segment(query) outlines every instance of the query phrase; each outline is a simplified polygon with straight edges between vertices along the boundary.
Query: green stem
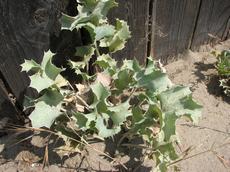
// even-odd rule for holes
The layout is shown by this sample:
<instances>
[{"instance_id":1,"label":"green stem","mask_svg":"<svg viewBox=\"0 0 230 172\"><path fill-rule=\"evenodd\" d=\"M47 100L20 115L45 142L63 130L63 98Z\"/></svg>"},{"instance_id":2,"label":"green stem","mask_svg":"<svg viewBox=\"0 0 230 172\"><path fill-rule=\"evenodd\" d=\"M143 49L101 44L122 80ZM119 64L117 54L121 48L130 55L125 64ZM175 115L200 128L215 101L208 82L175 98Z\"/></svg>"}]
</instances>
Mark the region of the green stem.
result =
<instances>
[{"instance_id":1,"label":"green stem","mask_svg":"<svg viewBox=\"0 0 230 172\"><path fill-rule=\"evenodd\" d=\"M97 44L97 42L94 43L96 52L97 57L101 55L100 54Z\"/></svg>"}]
</instances>

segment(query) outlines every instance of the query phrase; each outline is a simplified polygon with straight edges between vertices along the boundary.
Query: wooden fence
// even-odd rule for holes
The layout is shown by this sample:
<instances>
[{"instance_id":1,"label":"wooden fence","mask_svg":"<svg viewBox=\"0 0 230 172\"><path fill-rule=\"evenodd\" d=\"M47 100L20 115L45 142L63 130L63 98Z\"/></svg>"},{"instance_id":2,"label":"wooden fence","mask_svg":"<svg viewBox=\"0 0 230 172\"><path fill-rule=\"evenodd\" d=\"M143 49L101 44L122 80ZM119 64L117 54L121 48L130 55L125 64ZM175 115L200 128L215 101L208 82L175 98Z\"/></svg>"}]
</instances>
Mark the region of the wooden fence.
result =
<instances>
[{"instance_id":1,"label":"wooden fence","mask_svg":"<svg viewBox=\"0 0 230 172\"><path fill-rule=\"evenodd\" d=\"M213 44L225 40L230 37L230 0L124 0L118 0L120 6L111 13L111 18L118 17L124 19L129 23L132 33L132 38L128 43L128 48L124 51L117 55L117 58L137 58L140 62L144 64L147 56L148 55L161 60L166 63L174 58L179 53L181 53L188 49L197 50L201 44Z\"/></svg>"},{"instance_id":2,"label":"wooden fence","mask_svg":"<svg viewBox=\"0 0 230 172\"><path fill-rule=\"evenodd\" d=\"M152 55L155 59L160 59L164 62L168 62L174 58L178 53L181 53L188 49L196 50L200 45L216 43L225 40L230 37L230 0L117 0L119 3L119 7L110 12L109 17L112 23L115 18L120 18L126 20L130 26L132 33L132 38L128 41L126 49L116 54L114 58L121 60L126 58L131 59L135 57L140 63L145 64L147 56ZM29 80L26 74L20 72L20 64L26 59L33 58L35 61L40 62L44 51L49 48L49 41L50 33L56 32L60 28L58 23L59 11L64 9L67 4L62 3L67 1L58 0L54 1L50 0L38 0L34 1L26 0L21 0L19 4L17 0L2 0L0 3L0 118L9 116L14 117L22 108L22 103L24 95L34 96L36 93L28 89ZM16 99L16 106L12 97L8 97L11 92ZM70 0L69 4L73 3L74 0Z\"/></svg>"}]
</instances>

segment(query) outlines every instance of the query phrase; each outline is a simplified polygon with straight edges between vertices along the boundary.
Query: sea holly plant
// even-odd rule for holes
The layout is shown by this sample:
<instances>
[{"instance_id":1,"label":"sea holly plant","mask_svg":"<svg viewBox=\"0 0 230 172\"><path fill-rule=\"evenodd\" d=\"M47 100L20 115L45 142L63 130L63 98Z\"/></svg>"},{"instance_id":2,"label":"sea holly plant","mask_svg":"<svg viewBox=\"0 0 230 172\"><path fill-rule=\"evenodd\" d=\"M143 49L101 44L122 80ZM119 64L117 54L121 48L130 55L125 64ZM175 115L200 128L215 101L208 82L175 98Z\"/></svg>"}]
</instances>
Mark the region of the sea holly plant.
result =
<instances>
[{"instance_id":1,"label":"sea holly plant","mask_svg":"<svg viewBox=\"0 0 230 172\"><path fill-rule=\"evenodd\" d=\"M118 19L116 20L115 27L109 23L106 17L109 10L118 4L113 0L78 0L78 15L74 18L63 13L62 20L62 29L71 31L83 28L88 31L88 35L92 41L89 44L77 47L75 55L83 58L83 61L73 61L69 60L69 67L82 79L80 83L72 85L61 73L67 69L57 67L53 63L53 57L56 55L50 51L45 52L42 63L39 64L32 60L27 60L21 65L23 71L32 72L30 87L34 88L39 93L39 97L35 99L29 98L25 98L25 108L33 107L34 109L29 117L31 121L32 127L38 128L43 127L49 128L55 132L61 133L63 139L70 138L78 139L86 141L94 136L98 138L104 139L113 137L119 133L130 140L137 138L142 138L145 142L150 151L149 157L154 157L156 164L155 170L165 172L169 164L178 158L174 146L176 139L176 120L182 117L186 116L196 123L201 115L201 106L196 103L192 98L192 94L188 87L175 85L170 80L167 75L150 56L147 60L147 65L143 67L135 60L123 60L122 65L118 67L117 62L111 57L113 53L124 48L126 41L130 36L129 28L126 22ZM96 73L89 75L85 69L89 62L93 57L95 59L92 67L96 68ZM107 48L107 53L101 51L101 48Z\"/></svg>"},{"instance_id":2,"label":"sea holly plant","mask_svg":"<svg viewBox=\"0 0 230 172\"><path fill-rule=\"evenodd\" d=\"M213 54L217 57L217 61L216 68L220 77L220 86L224 89L224 93L228 96L230 96L230 51L228 50L222 50L224 51L217 53L219 52L213 52Z\"/></svg>"}]
</instances>

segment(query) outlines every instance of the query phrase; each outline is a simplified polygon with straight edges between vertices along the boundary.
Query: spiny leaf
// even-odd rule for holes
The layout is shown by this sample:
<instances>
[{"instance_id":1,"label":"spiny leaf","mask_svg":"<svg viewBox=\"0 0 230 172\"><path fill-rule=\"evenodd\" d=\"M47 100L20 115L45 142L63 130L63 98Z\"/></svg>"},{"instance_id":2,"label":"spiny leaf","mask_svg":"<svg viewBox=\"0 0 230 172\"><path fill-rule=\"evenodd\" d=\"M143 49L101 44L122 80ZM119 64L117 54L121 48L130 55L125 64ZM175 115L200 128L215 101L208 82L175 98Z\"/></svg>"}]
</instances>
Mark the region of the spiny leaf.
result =
<instances>
[{"instance_id":1,"label":"spiny leaf","mask_svg":"<svg viewBox=\"0 0 230 172\"><path fill-rule=\"evenodd\" d=\"M175 86L163 92L159 95L159 100L161 101L162 109L162 110L166 112L170 111L174 111L180 108L181 107L175 107L174 105L178 103L178 101L186 96L190 95L191 93L190 89L188 87L180 86Z\"/></svg>"},{"instance_id":2,"label":"spiny leaf","mask_svg":"<svg viewBox=\"0 0 230 172\"><path fill-rule=\"evenodd\" d=\"M161 112L159 108L155 105L150 105L146 111L143 110L139 107L135 107L135 109L131 110L134 112L135 118L134 122L135 122L133 127L132 130L140 134L148 134L148 128L156 124L157 118L161 116Z\"/></svg>"},{"instance_id":3,"label":"spiny leaf","mask_svg":"<svg viewBox=\"0 0 230 172\"><path fill-rule=\"evenodd\" d=\"M100 100L105 101L105 99L107 99L110 94L108 90L99 82L96 83L90 86L94 94L97 101Z\"/></svg>"},{"instance_id":4,"label":"spiny leaf","mask_svg":"<svg viewBox=\"0 0 230 172\"><path fill-rule=\"evenodd\" d=\"M97 41L103 38L113 36L114 32L115 34L115 30L114 26L110 25L103 25L95 28L96 38L95 37L96 41Z\"/></svg>"},{"instance_id":5,"label":"spiny leaf","mask_svg":"<svg viewBox=\"0 0 230 172\"><path fill-rule=\"evenodd\" d=\"M72 17L67 15L63 13L61 19L62 29L65 30L63 29L70 30L68 29L73 30L72 24L73 24L76 19L76 17Z\"/></svg>"},{"instance_id":6,"label":"spiny leaf","mask_svg":"<svg viewBox=\"0 0 230 172\"><path fill-rule=\"evenodd\" d=\"M136 106L132 108L132 112L133 116L132 121L133 119L133 123L138 123L142 120L144 119L143 112L140 107Z\"/></svg>"},{"instance_id":7,"label":"spiny leaf","mask_svg":"<svg viewBox=\"0 0 230 172\"><path fill-rule=\"evenodd\" d=\"M99 24L100 23L104 23L106 20L106 16L109 10L114 7L118 5L117 4L114 0L93 1L95 0L78 0L79 4L77 8L78 10L78 14L76 17L72 17L67 15L63 15L62 18L62 29L67 29L72 31L73 29L78 28L85 26L87 26L84 24L91 23L97 27ZM78 25L83 24L80 26Z\"/></svg>"},{"instance_id":8,"label":"spiny leaf","mask_svg":"<svg viewBox=\"0 0 230 172\"><path fill-rule=\"evenodd\" d=\"M31 113L29 117L32 123L32 127L37 128L45 127L50 128L56 118L60 115L61 115L60 108L60 106L54 107L52 107L46 104L45 102L41 101L35 104L35 108L33 112Z\"/></svg>"},{"instance_id":9,"label":"spiny leaf","mask_svg":"<svg viewBox=\"0 0 230 172\"><path fill-rule=\"evenodd\" d=\"M132 60L127 60L126 58L123 62L123 64L121 68L121 70L126 69L127 69L134 72L140 72L141 70L141 68L136 59Z\"/></svg>"},{"instance_id":10,"label":"spiny leaf","mask_svg":"<svg viewBox=\"0 0 230 172\"><path fill-rule=\"evenodd\" d=\"M103 47L109 47L110 52L115 52L123 49L127 39L130 38L130 33L129 28L126 22L117 19L116 21L116 25L115 30L116 30L115 34L111 37L105 38L100 41L100 46Z\"/></svg>"},{"instance_id":11,"label":"spiny leaf","mask_svg":"<svg viewBox=\"0 0 230 172\"><path fill-rule=\"evenodd\" d=\"M156 158L156 165L157 165L154 170L154 172L167 172L168 167L167 169L168 162L169 164L172 160L176 160L178 157L172 144L173 143L166 143L168 144L164 144L157 147Z\"/></svg>"},{"instance_id":12,"label":"spiny leaf","mask_svg":"<svg viewBox=\"0 0 230 172\"><path fill-rule=\"evenodd\" d=\"M87 120L88 120L85 114L79 113L80 112L76 112L75 111L74 116L77 120L77 123L78 127L84 130L88 128L86 128L87 124Z\"/></svg>"},{"instance_id":13,"label":"spiny leaf","mask_svg":"<svg viewBox=\"0 0 230 172\"><path fill-rule=\"evenodd\" d=\"M39 92L40 92L45 89L48 88L54 84L53 80L52 80L45 75L41 75L40 73L37 73L29 77L31 81L30 83L30 87L35 89Z\"/></svg>"},{"instance_id":14,"label":"spiny leaf","mask_svg":"<svg viewBox=\"0 0 230 172\"><path fill-rule=\"evenodd\" d=\"M52 106L56 106L61 103L61 102L64 98L63 96L57 89L53 88L49 88L49 89L44 90L44 92L42 96L38 98L38 101L42 101L44 102L48 105Z\"/></svg>"},{"instance_id":15,"label":"spiny leaf","mask_svg":"<svg viewBox=\"0 0 230 172\"><path fill-rule=\"evenodd\" d=\"M45 73L51 80L55 80L58 75L63 70L57 67L53 64L52 63L52 58L54 54L49 50L50 51L45 52L44 55L43 60L41 64L42 68Z\"/></svg>"},{"instance_id":16,"label":"spiny leaf","mask_svg":"<svg viewBox=\"0 0 230 172\"><path fill-rule=\"evenodd\" d=\"M77 68L74 68L76 74L81 75L84 81L87 81L93 78L94 78L95 75L93 75L91 76L86 73L87 72L82 72L79 68L75 67Z\"/></svg>"},{"instance_id":17,"label":"spiny leaf","mask_svg":"<svg viewBox=\"0 0 230 172\"><path fill-rule=\"evenodd\" d=\"M29 71L30 70L34 69L39 67L39 70L35 71L37 72L31 76L30 77L31 82L29 86L35 89L39 92L53 85L62 86L66 85L66 80L62 77L59 75L62 70L54 65L53 63L52 65L52 58L54 54L50 51L48 51L44 53L43 59L41 63L41 65L37 64L32 61L24 65L24 69ZM25 68L26 66L26 69Z\"/></svg>"},{"instance_id":18,"label":"spiny leaf","mask_svg":"<svg viewBox=\"0 0 230 172\"><path fill-rule=\"evenodd\" d=\"M160 153L164 155L164 158L167 163L167 161L170 162L172 160L174 160L178 158L178 156L175 151L174 147L172 143L167 143L165 144L160 145L156 148L158 149Z\"/></svg>"},{"instance_id":19,"label":"spiny leaf","mask_svg":"<svg viewBox=\"0 0 230 172\"><path fill-rule=\"evenodd\" d=\"M78 6L78 10L81 16L89 16L90 19L89 20L93 21L94 24L97 24L101 19L105 19L106 16L109 10L114 7L117 6L117 2L116 4L115 0L104 0L100 1L90 0L78 0L78 2L82 4L82 6ZM85 20L84 19L83 17L82 18L81 20ZM93 19L95 20L92 20Z\"/></svg>"},{"instance_id":20,"label":"spiny leaf","mask_svg":"<svg viewBox=\"0 0 230 172\"><path fill-rule=\"evenodd\" d=\"M105 138L110 137L120 132L121 128L120 130L120 126L117 126L112 128L108 128L105 124L105 120L108 121L109 116L106 114L102 114L98 116L97 115L96 124L95 126L98 130L98 135L101 137Z\"/></svg>"},{"instance_id":21,"label":"spiny leaf","mask_svg":"<svg viewBox=\"0 0 230 172\"><path fill-rule=\"evenodd\" d=\"M116 126L118 126L122 124L126 121L126 118L132 115L130 109L129 109L130 107L129 100L125 102L115 106L111 107L108 108L109 111L112 112L110 115L113 122Z\"/></svg>"},{"instance_id":22,"label":"spiny leaf","mask_svg":"<svg viewBox=\"0 0 230 172\"><path fill-rule=\"evenodd\" d=\"M41 70L41 66L33 60L25 60L25 61L22 65L21 63L22 70L20 71L30 72L28 71L39 72L37 71Z\"/></svg>"},{"instance_id":23,"label":"spiny leaf","mask_svg":"<svg viewBox=\"0 0 230 172\"><path fill-rule=\"evenodd\" d=\"M102 54L104 55L99 56L95 62L95 64L96 64L106 72L111 76L115 74L117 68L117 64L115 60L111 58L108 54Z\"/></svg>"},{"instance_id":24,"label":"spiny leaf","mask_svg":"<svg viewBox=\"0 0 230 172\"><path fill-rule=\"evenodd\" d=\"M145 69L145 73L146 75L152 73L153 70L158 71L160 70L157 68L155 63L151 57L148 57L147 60L147 65Z\"/></svg>"},{"instance_id":25,"label":"spiny leaf","mask_svg":"<svg viewBox=\"0 0 230 172\"><path fill-rule=\"evenodd\" d=\"M171 138L171 136L175 136L176 134L176 121L179 117L176 115L174 114L176 113L166 113L164 119L164 125L162 129L164 132L164 138L165 142L168 142Z\"/></svg>"},{"instance_id":26,"label":"spiny leaf","mask_svg":"<svg viewBox=\"0 0 230 172\"><path fill-rule=\"evenodd\" d=\"M76 47L76 51L75 55L78 56L88 58L90 58L94 52L95 49L93 47L89 46L79 46L81 47Z\"/></svg>"},{"instance_id":27,"label":"spiny leaf","mask_svg":"<svg viewBox=\"0 0 230 172\"><path fill-rule=\"evenodd\" d=\"M201 116L201 112L202 106L198 105L197 103L193 101L191 96L191 92L188 87L176 86L177 87L172 87L172 88L164 92L163 92L159 95L159 99L161 103L162 109L164 112L169 113L174 113L178 116L187 115L196 123L197 123L200 116Z\"/></svg>"},{"instance_id":28,"label":"spiny leaf","mask_svg":"<svg viewBox=\"0 0 230 172\"><path fill-rule=\"evenodd\" d=\"M136 79L139 87L144 87L153 92L159 93L166 90L172 85L171 81L169 79L166 74L161 72L162 71L157 70L153 70L152 72L146 75L144 70L140 72L136 75Z\"/></svg>"},{"instance_id":29,"label":"spiny leaf","mask_svg":"<svg viewBox=\"0 0 230 172\"><path fill-rule=\"evenodd\" d=\"M60 88L67 85L68 83L62 76L58 75L55 80L51 80L46 74L43 74L37 73L29 77L31 81L30 83L30 87L35 89L39 92L52 86L55 85Z\"/></svg>"},{"instance_id":30,"label":"spiny leaf","mask_svg":"<svg viewBox=\"0 0 230 172\"><path fill-rule=\"evenodd\" d=\"M96 49L90 46L79 46L81 47L77 47L76 50L75 55L78 56L85 58L82 60L84 61L76 62L70 61L71 67L74 68L82 68L82 69L88 64L90 59L94 53L95 50Z\"/></svg>"},{"instance_id":31,"label":"spiny leaf","mask_svg":"<svg viewBox=\"0 0 230 172\"><path fill-rule=\"evenodd\" d=\"M58 75L59 75L62 70L62 69L59 68L52 64L51 59L50 59L46 65L45 68L45 72L48 77L53 80L55 80Z\"/></svg>"},{"instance_id":32,"label":"spiny leaf","mask_svg":"<svg viewBox=\"0 0 230 172\"><path fill-rule=\"evenodd\" d=\"M127 88L131 88L130 87L129 83L130 84L132 80L132 77L128 71L129 70L122 70L115 76L113 77L117 79L114 80L115 87L120 90L123 90Z\"/></svg>"}]
</instances>

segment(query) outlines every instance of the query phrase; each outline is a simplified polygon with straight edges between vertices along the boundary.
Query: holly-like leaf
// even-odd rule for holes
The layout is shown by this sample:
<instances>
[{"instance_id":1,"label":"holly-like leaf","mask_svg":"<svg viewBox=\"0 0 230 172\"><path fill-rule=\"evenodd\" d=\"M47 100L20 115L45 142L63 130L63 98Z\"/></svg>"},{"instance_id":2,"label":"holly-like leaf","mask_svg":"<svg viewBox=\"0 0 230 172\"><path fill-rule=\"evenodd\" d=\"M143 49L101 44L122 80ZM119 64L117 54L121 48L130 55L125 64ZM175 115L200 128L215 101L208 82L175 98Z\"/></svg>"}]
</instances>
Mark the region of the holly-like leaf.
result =
<instances>
[{"instance_id":1,"label":"holly-like leaf","mask_svg":"<svg viewBox=\"0 0 230 172\"><path fill-rule=\"evenodd\" d=\"M97 59L94 64L96 64L105 71L103 72L106 73L110 75L110 76L114 75L117 69L117 64L115 60L111 58L108 54L104 54L98 57L97 58Z\"/></svg>"},{"instance_id":2,"label":"holly-like leaf","mask_svg":"<svg viewBox=\"0 0 230 172\"><path fill-rule=\"evenodd\" d=\"M109 117L108 114L104 114L104 113L102 114L97 116L95 127L98 129L98 135L101 137L105 138L110 137L120 132L121 129L120 126L117 126L112 128L108 128L108 127L109 126L105 125L105 121L109 122L108 121Z\"/></svg>"},{"instance_id":3,"label":"holly-like leaf","mask_svg":"<svg viewBox=\"0 0 230 172\"><path fill-rule=\"evenodd\" d=\"M79 17L79 21L81 22L85 21L83 22L89 21L96 25L100 22L98 21L105 19L107 14L110 9L118 5L117 4L115 1L116 0L104 0L100 1L90 0L79 0L77 1L81 4L83 4L78 6ZM85 17L86 16L88 17Z\"/></svg>"},{"instance_id":4,"label":"holly-like leaf","mask_svg":"<svg viewBox=\"0 0 230 172\"><path fill-rule=\"evenodd\" d=\"M30 86L31 87L35 89L39 92L52 86L53 85L64 86L64 79L59 75L62 70L54 65L53 63L52 65L52 58L54 54L50 51L48 51L44 53L43 59L40 65L33 61L27 61L22 65L24 70L28 72L28 71L32 70L35 72L30 78L31 81Z\"/></svg>"},{"instance_id":5,"label":"holly-like leaf","mask_svg":"<svg viewBox=\"0 0 230 172\"><path fill-rule=\"evenodd\" d=\"M54 55L50 50L44 53L44 55L43 60L41 64L42 68L46 75L47 76L52 80L55 80L58 75L59 75L62 70L63 69L61 69L57 67L53 64L52 63L52 58Z\"/></svg>"},{"instance_id":6,"label":"holly-like leaf","mask_svg":"<svg viewBox=\"0 0 230 172\"><path fill-rule=\"evenodd\" d=\"M114 36L112 35L115 33L115 29L114 26L110 25L103 25L95 28L96 38L95 37L96 41L103 39L102 38Z\"/></svg>"},{"instance_id":7,"label":"holly-like leaf","mask_svg":"<svg viewBox=\"0 0 230 172\"><path fill-rule=\"evenodd\" d=\"M50 128L53 123L57 117L61 115L62 113L60 111L60 106L52 107L46 104L45 102L41 101L35 104L35 108L33 112L31 113L29 117L31 121L32 125L32 127L37 128L45 127Z\"/></svg>"},{"instance_id":8,"label":"holly-like leaf","mask_svg":"<svg viewBox=\"0 0 230 172\"><path fill-rule=\"evenodd\" d=\"M41 97L39 97L38 101L42 101L46 103L48 105L52 106L56 106L61 103L61 102L64 98L64 97L57 89L53 88L48 88L50 89L46 89Z\"/></svg>"},{"instance_id":9,"label":"holly-like leaf","mask_svg":"<svg viewBox=\"0 0 230 172\"><path fill-rule=\"evenodd\" d=\"M178 116L186 115L190 117L195 123L197 123L200 116L201 116L201 112L202 106L198 105L197 103L193 101L191 96L191 92L188 87L178 86L176 86L171 88L166 91L162 92L159 96L159 100L160 100L163 112L172 114L174 113Z\"/></svg>"},{"instance_id":10,"label":"holly-like leaf","mask_svg":"<svg viewBox=\"0 0 230 172\"><path fill-rule=\"evenodd\" d=\"M130 107L129 100L125 102L118 105L112 107L108 107L108 109L111 113L110 115L113 122L116 126L122 125L126 120L126 118L132 115L131 112Z\"/></svg>"},{"instance_id":11,"label":"holly-like leaf","mask_svg":"<svg viewBox=\"0 0 230 172\"><path fill-rule=\"evenodd\" d=\"M62 12L61 22L63 31L64 30L70 30L68 29L73 30L74 28L75 27L71 25L76 21L76 17L72 17L67 15L63 13Z\"/></svg>"},{"instance_id":12,"label":"holly-like leaf","mask_svg":"<svg viewBox=\"0 0 230 172\"><path fill-rule=\"evenodd\" d=\"M115 52L123 49L127 39L130 38L130 33L129 28L126 22L117 19L116 21L116 25L115 30L116 30L115 34L111 37L105 38L100 41L100 46L103 47L109 47L110 52Z\"/></svg>"},{"instance_id":13,"label":"holly-like leaf","mask_svg":"<svg viewBox=\"0 0 230 172\"><path fill-rule=\"evenodd\" d=\"M153 135L152 130L150 133L150 128L157 124L158 118L160 118L161 114L161 112L157 105L149 105L147 109L145 110L138 106L132 108L133 118L133 122L132 131L141 135L149 135L149 137L152 137Z\"/></svg>"},{"instance_id":14,"label":"holly-like leaf","mask_svg":"<svg viewBox=\"0 0 230 172\"><path fill-rule=\"evenodd\" d=\"M176 134L176 121L179 117L176 115L174 114L176 113L166 113L163 120L165 120L162 122L164 122L162 130L163 130L164 134L164 140L165 142L169 142L171 138L171 136L175 136Z\"/></svg>"},{"instance_id":15,"label":"holly-like leaf","mask_svg":"<svg viewBox=\"0 0 230 172\"><path fill-rule=\"evenodd\" d=\"M132 81L132 77L128 71L129 70L122 70L115 76L113 77L117 79L114 80L115 87L119 90L123 90L127 88L130 88L130 85L129 85Z\"/></svg>"},{"instance_id":16,"label":"holly-like leaf","mask_svg":"<svg viewBox=\"0 0 230 172\"><path fill-rule=\"evenodd\" d=\"M144 72L146 71L139 72L136 76L136 78L139 87L144 87L153 92L159 93L166 90L172 85L171 81L169 79L166 74L161 72L162 71L156 70L158 71L152 71L152 73L146 75Z\"/></svg>"},{"instance_id":17,"label":"holly-like leaf","mask_svg":"<svg viewBox=\"0 0 230 172\"><path fill-rule=\"evenodd\" d=\"M133 123L137 123L141 122L144 118L143 112L140 107L136 106L132 108L132 112L133 118L132 117Z\"/></svg>"},{"instance_id":18,"label":"holly-like leaf","mask_svg":"<svg viewBox=\"0 0 230 172\"><path fill-rule=\"evenodd\" d=\"M95 49L93 47L89 46L79 46L81 47L76 47L76 51L75 55L78 56L86 58L90 58L94 52Z\"/></svg>"},{"instance_id":19,"label":"holly-like leaf","mask_svg":"<svg viewBox=\"0 0 230 172\"><path fill-rule=\"evenodd\" d=\"M141 71L141 68L136 59L132 60L128 60L126 58L123 62L123 64L121 68L121 70L122 70L126 69L137 73Z\"/></svg>"},{"instance_id":20,"label":"holly-like leaf","mask_svg":"<svg viewBox=\"0 0 230 172\"><path fill-rule=\"evenodd\" d=\"M69 65L70 64L72 68L82 69L88 64L90 59L94 53L95 50L96 49L90 46L81 46L76 48L76 51L75 55L81 57L85 58L83 59L84 60L79 62L69 61Z\"/></svg>"},{"instance_id":21,"label":"holly-like leaf","mask_svg":"<svg viewBox=\"0 0 230 172\"><path fill-rule=\"evenodd\" d=\"M167 172L168 167L167 169L168 162L169 164L172 160L176 160L178 157L176 153L172 143L166 143L168 144L164 144L157 147L157 151L158 150L156 154L155 153L156 157L156 165L157 165L154 171L157 172Z\"/></svg>"},{"instance_id":22,"label":"holly-like leaf","mask_svg":"<svg viewBox=\"0 0 230 172\"><path fill-rule=\"evenodd\" d=\"M82 72L79 68L75 67L77 68L74 68L75 72L77 75L81 75L81 76L85 82L86 81L87 81L93 78L94 78L95 75L90 76L90 74L89 76L86 72Z\"/></svg>"},{"instance_id":23,"label":"holly-like leaf","mask_svg":"<svg viewBox=\"0 0 230 172\"><path fill-rule=\"evenodd\" d=\"M40 92L45 89L48 88L54 84L54 81L50 79L50 78L45 75L41 75L40 73L37 73L29 77L31 81L30 83L30 87L35 89L39 92Z\"/></svg>"},{"instance_id":24,"label":"holly-like leaf","mask_svg":"<svg viewBox=\"0 0 230 172\"><path fill-rule=\"evenodd\" d=\"M85 130L90 126L87 126L87 122L88 120L85 114L79 113L80 112L76 112L75 111L74 116L77 120L76 122L79 128Z\"/></svg>"},{"instance_id":25,"label":"holly-like leaf","mask_svg":"<svg viewBox=\"0 0 230 172\"><path fill-rule=\"evenodd\" d=\"M105 101L107 99L110 94L106 87L105 87L99 82L96 83L90 86L92 90L93 94L94 92L95 97L95 101L100 101L98 100Z\"/></svg>"},{"instance_id":26,"label":"holly-like leaf","mask_svg":"<svg viewBox=\"0 0 230 172\"><path fill-rule=\"evenodd\" d=\"M28 71L39 72L37 71L41 70L41 66L33 60L25 60L25 61L22 65L21 63L22 70L20 71L30 72Z\"/></svg>"},{"instance_id":27,"label":"holly-like leaf","mask_svg":"<svg viewBox=\"0 0 230 172\"><path fill-rule=\"evenodd\" d=\"M62 29L73 30L73 29L82 27L87 25L87 23L91 23L96 26L97 26L101 23L104 23L106 20L106 16L109 10L114 7L118 5L117 4L115 1L116 0L102 0L98 1L92 0L78 0L79 3L77 8L78 10L78 14L76 17L72 17L67 15L63 15L62 18Z\"/></svg>"},{"instance_id":28,"label":"holly-like leaf","mask_svg":"<svg viewBox=\"0 0 230 172\"><path fill-rule=\"evenodd\" d=\"M58 75L59 75L62 70L62 69L59 68L52 64L51 59L50 59L46 65L45 68L45 72L48 77L53 80L55 80Z\"/></svg>"}]
</instances>

